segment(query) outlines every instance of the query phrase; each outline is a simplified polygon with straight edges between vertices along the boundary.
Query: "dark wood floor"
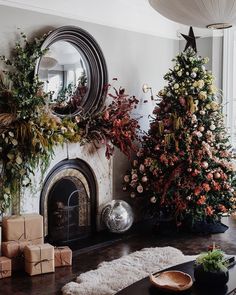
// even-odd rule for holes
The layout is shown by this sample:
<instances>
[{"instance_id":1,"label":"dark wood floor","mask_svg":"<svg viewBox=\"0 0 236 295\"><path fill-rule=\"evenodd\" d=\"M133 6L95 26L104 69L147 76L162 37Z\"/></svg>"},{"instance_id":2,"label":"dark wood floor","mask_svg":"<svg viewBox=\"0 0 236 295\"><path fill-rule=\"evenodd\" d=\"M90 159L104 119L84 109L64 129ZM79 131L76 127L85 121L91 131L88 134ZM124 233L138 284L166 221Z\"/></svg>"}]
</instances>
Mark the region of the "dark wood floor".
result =
<instances>
[{"instance_id":1,"label":"dark wood floor","mask_svg":"<svg viewBox=\"0 0 236 295\"><path fill-rule=\"evenodd\" d=\"M5 295L12 294L22 295L25 294L41 295L52 294L60 294L61 287L68 282L75 280L76 276L83 272L96 268L99 263L105 260L107 261L115 259L145 247L172 246L182 250L184 254L196 254L207 249L207 246L213 242L220 246L222 250L229 254L236 254L236 221L229 217L224 217L222 221L230 227L224 234L204 235L197 235L173 232L169 234L164 233L160 234L148 231L144 231L139 234L132 234L119 239L109 246L104 246L99 249L81 252L79 253L74 252L73 263L73 267L57 268L55 274L47 274L30 278L27 274L20 273L16 274L11 278L0 280L0 293Z\"/></svg>"}]
</instances>

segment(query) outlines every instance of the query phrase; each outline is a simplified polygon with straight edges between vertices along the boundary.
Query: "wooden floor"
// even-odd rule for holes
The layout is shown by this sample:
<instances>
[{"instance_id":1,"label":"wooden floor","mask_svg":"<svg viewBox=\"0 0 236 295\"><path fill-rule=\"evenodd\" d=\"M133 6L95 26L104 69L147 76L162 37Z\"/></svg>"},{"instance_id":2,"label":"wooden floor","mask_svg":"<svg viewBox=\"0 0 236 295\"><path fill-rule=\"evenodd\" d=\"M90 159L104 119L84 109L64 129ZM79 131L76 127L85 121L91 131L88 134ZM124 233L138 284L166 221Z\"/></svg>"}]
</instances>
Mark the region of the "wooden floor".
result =
<instances>
[{"instance_id":1,"label":"wooden floor","mask_svg":"<svg viewBox=\"0 0 236 295\"><path fill-rule=\"evenodd\" d=\"M229 254L236 254L236 221L228 217L224 217L222 222L229 225L229 229L223 234L205 235L196 235L183 233L159 234L148 231L138 234L127 235L109 246L105 246L99 249L89 251L78 254L79 253L74 252L73 263L73 267L57 268L55 274L48 274L34 277L30 277L25 274L21 273L16 274L11 278L0 280L0 295L16 294L18 295L29 294L37 295L56 294L60 294L61 287L68 282L75 280L76 276L83 272L96 268L99 263L105 260L107 261L115 259L145 247L172 246L182 250L184 254L196 254L207 249L207 246L213 242L220 246L222 250Z\"/></svg>"}]
</instances>

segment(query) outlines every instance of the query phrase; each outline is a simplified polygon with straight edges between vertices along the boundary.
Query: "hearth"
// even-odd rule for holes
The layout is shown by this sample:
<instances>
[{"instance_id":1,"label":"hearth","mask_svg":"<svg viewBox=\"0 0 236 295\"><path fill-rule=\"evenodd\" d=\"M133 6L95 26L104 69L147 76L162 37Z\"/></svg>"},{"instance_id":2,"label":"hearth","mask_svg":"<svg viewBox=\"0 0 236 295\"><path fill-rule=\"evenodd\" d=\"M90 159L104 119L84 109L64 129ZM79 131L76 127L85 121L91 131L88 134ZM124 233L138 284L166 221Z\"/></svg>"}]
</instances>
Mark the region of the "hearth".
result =
<instances>
[{"instance_id":1,"label":"hearth","mask_svg":"<svg viewBox=\"0 0 236 295\"><path fill-rule=\"evenodd\" d=\"M48 242L55 244L67 244L71 242L89 237L96 231L96 198L97 192L95 179L92 171L86 162L80 159L75 159L73 160L64 160L58 163L49 173L45 180L41 194L40 201L40 212L44 217L44 225L45 237Z\"/></svg>"}]
</instances>

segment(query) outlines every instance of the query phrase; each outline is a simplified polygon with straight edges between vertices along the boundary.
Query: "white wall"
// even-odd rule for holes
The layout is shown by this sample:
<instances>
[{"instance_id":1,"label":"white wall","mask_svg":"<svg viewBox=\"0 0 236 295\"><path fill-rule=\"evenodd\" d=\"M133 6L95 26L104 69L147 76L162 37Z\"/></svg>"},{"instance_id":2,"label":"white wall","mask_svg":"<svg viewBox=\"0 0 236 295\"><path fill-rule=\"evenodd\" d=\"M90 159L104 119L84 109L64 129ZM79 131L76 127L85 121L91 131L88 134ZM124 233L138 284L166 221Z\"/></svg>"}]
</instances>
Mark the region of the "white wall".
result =
<instances>
[{"instance_id":1,"label":"white wall","mask_svg":"<svg viewBox=\"0 0 236 295\"><path fill-rule=\"evenodd\" d=\"M71 0L69 1L61 0L0 0L0 4L15 7L22 8L43 13L75 19L109 26L118 28L160 36L167 38L173 38L177 39L176 31L180 25L165 18L155 11L149 4L148 0Z\"/></svg>"}]
</instances>

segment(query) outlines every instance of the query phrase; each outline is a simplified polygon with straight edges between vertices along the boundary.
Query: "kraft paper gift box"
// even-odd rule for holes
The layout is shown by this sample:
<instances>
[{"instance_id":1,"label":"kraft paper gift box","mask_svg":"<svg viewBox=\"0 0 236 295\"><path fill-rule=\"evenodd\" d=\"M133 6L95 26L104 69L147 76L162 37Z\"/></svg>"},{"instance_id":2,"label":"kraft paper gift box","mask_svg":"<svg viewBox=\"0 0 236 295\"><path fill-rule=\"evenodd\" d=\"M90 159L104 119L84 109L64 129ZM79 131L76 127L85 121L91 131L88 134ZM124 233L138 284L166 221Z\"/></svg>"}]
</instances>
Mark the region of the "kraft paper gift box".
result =
<instances>
[{"instance_id":1,"label":"kraft paper gift box","mask_svg":"<svg viewBox=\"0 0 236 295\"><path fill-rule=\"evenodd\" d=\"M1 258L0 256L0 279L6 278L11 276L12 268L11 261L12 260L6 257L2 256Z\"/></svg>"},{"instance_id":2,"label":"kraft paper gift box","mask_svg":"<svg viewBox=\"0 0 236 295\"><path fill-rule=\"evenodd\" d=\"M55 267L59 267L70 266L72 265L72 250L67 246L63 247L55 247L54 250L55 263Z\"/></svg>"},{"instance_id":3,"label":"kraft paper gift box","mask_svg":"<svg viewBox=\"0 0 236 295\"><path fill-rule=\"evenodd\" d=\"M30 245L32 243L28 241L17 241L19 242L14 241L10 241L8 242L3 242L2 245L2 252L5 257L12 259L12 269L13 271L20 270L24 269L24 261L23 252L26 245Z\"/></svg>"},{"instance_id":4,"label":"kraft paper gift box","mask_svg":"<svg viewBox=\"0 0 236 295\"><path fill-rule=\"evenodd\" d=\"M6 241L15 241L26 240L31 241L32 244L43 244L43 218L41 215L37 214L26 214L22 215L15 215L8 217L4 217L2 222L3 236L3 240Z\"/></svg>"},{"instance_id":5,"label":"kraft paper gift box","mask_svg":"<svg viewBox=\"0 0 236 295\"><path fill-rule=\"evenodd\" d=\"M40 274L53 272L55 271L54 258L54 248L52 245L48 244L44 244L42 245L30 245L26 246L24 250L25 262L25 271L31 276L37 275Z\"/></svg>"},{"instance_id":6,"label":"kraft paper gift box","mask_svg":"<svg viewBox=\"0 0 236 295\"><path fill-rule=\"evenodd\" d=\"M31 244L31 242L26 240L27 241L14 241L2 242L2 252L3 256L10 258L13 258L18 257L23 255L24 247Z\"/></svg>"}]
</instances>

